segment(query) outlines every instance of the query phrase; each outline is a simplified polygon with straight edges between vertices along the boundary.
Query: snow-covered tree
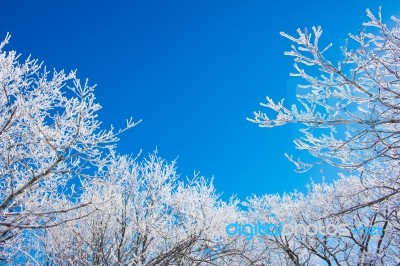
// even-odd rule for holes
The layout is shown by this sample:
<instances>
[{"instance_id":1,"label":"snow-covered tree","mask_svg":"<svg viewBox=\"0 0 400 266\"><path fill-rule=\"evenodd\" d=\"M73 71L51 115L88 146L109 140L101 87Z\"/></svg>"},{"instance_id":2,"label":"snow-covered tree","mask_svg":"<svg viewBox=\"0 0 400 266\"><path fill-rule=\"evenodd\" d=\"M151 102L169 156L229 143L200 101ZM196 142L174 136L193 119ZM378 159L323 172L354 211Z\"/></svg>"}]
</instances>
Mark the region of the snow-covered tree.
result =
<instances>
[{"instance_id":1,"label":"snow-covered tree","mask_svg":"<svg viewBox=\"0 0 400 266\"><path fill-rule=\"evenodd\" d=\"M82 83L76 76L75 72L54 71L50 73L41 63L29 57L22 63L16 51L4 51L5 46L10 38L9 34L0 45L0 259L7 257L6 247L13 244L22 230L42 228L55 226L66 221L55 219L58 214L86 206L92 202L89 198L74 205L69 204L77 195L73 185L93 175L98 167L105 163L107 157L102 155L104 150L112 150L118 134L124 131L102 130L96 113L100 108L93 93L94 86L89 86L87 82ZM127 128L134 126L133 121L128 121Z\"/></svg>"},{"instance_id":2,"label":"snow-covered tree","mask_svg":"<svg viewBox=\"0 0 400 266\"><path fill-rule=\"evenodd\" d=\"M351 41L341 48L343 57L335 64L325 56L330 44L321 49L319 44L322 31L321 27L313 27L311 31L297 29L298 37L294 37L285 33L280 34L295 43L286 55L294 57L296 72L290 76L299 77L306 83L299 86L297 97L299 105L293 105L289 108L284 106L283 100L277 103L267 96L267 102L260 104L276 113L276 117L272 119L264 112L255 112L255 117L249 120L263 127L273 127L291 123L298 123L304 126L301 130L302 137L295 140L296 148L309 151L319 161L308 163L293 160L291 156L286 155L296 166L298 171L306 171L316 163L324 162L340 168L350 175L341 174L339 180L331 184L312 184L307 194L295 193L250 198L246 204L249 209L248 218L255 220L262 220L272 223L280 221L308 224L318 223L324 226L331 224L346 224L347 234L341 237L316 235L312 236L300 233L287 237L279 236L265 239L260 245L264 244L267 251L284 255L277 258L272 255L272 260L279 264L298 265L313 265L323 263L329 265L396 265L400 262L399 253L399 232L400 176L399 157L400 91L400 20L392 16L393 27L383 23L380 10L377 18L367 9L368 20L358 34L349 34ZM367 234L353 233L360 226L380 226L382 234L374 238Z\"/></svg>"},{"instance_id":3,"label":"snow-covered tree","mask_svg":"<svg viewBox=\"0 0 400 266\"><path fill-rule=\"evenodd\" d=\"M255 118L250 120L256 123L261 127L272 127L292 123L300 123L306 126L302 129L303 137L295 141L297 148L307 150L316 157L333 165L348 169L371 170L368 166L370 161L388 162L399 161L399 152L400 96L398 92L400 84L399 68L400 64L400 21L392 16L395 26L389 27L383 23L380 13L378 19L367 9L367 14L370 19L359 33L349 35L353 42L341 48L343 57L335 64L325 57L325 53L332 44L327 45L324 49L319 47L322 31L321 27L313 27L312 32L297 30L299 37L294 37L284 33L280 34L294 42L291 51L285 52L286 55L294 57L296 72L290 76L300 77L306 83L298 86L302 91L297 96L300 106L296 105L286 108L283 104L283 100L276 103L267 96L267 102L260 104L277 113L275 119L270 119L266 113L255 112ZM309 72L306 67L310 68Z\"/></svg>"},{"instance_id":4,"label":"snow-covered tree","mask_svg":"<svg viewBox=\"0 0 400 266\"><path fill-rule=\"evenodd\" d=\"M269 255L268 261L261 261L266 265L316 265L397 265L400 261L399 253L400 245L398 234L399 228L399 222L397 212L398 208L393 208L388 202L381 202L361 208L354 208L344 213L340 213L344 209L348 209L354 206L362 206L366 203L387 193L384 189L366 190L365 187L376 187L380 183L380 179L372 177L365 177L361 179L357 176L343 176L332 184L322 183L311 183L308 193L304 194L297 192L280 195L265 195L260 197L254 196L248 199L245 204L248 208L247 223L254 224L260 222L264 223L289 225L318 226L318 231L304 231L301 226L295 233L263 236L259 234L250 240L258 250L265 250ZM370 228L374 227L380 229L372 234L368 234L364 231L364 227Z\"/></svg>"},{"instance_id":5,"label":"snow-covered tree","mask_svg":"<svg viewBox=\"0 0 400 266\"><path fill-rule=\"evenodd\" d=\"M92 210L93 205L89 206L89 210L82 208L63 214L61 219L70 221L58 227L48 228L41 238L42 252L37 253L38 260L59 265L201 265L221 265L225 257L231 258L240 255L228 242L231 241L225 233L225 224L237 219L237 200L226 203L220 199L211 183L203 177L196 176L186 182L180 181L173 162L168 163L156 154L151 154L148 159L139 162L127 156L119 156L103 169L107 175L105 179L85 182L81 200L96 202L96 210L92 215L79 219L83 214ZM24 245L20 250L30 253ZM33 249L41 249L39 245L34 245Z\"/></svg>"},{"instance_id":6,"label":"snow-covered tree","mask_svg":"<svg viewBox=\"0 0 400 266\"><path fill-rule=\"evenodd\" d=\"M324 56L332 44L320 49L320 38L323 30L319 27L313 27L312 32L297 30L298 38L284 33L280 33L293 42L292 49L284 54L294 58L296 72L290 75L300 78L306 83L298 86L300 91L297 95L298 105L293 105L289 108L284 106L283 100L277 103L267 96L267 102L260 104L277 114L272 120L264 112L255 112L255 117L249 120L263 127L272 127L292 123L305 125L301 130L302 137L295 140L296 148L308 151L320 161L309 163L293 160L291 156L287 156L297 167L299 171L306 171L315 163L325 162L348 171L354 171L361 176L365 174L382 177L380 185L390 188L387 194L376 200L384 201L400 192L399 174L400 148L400 93L400 20L392 16L392 27L383 24L380 10L377 17L367 10L368 20L358 34L348 34L351 41L341 48L342 57L336 64Z\"/></svg>"},{"instance_id":7,"label":"snow-covered tree","mask_svg":"<svg viewBox=\"0 0 400 266\"><path fill-rule=\"evenodd\" d=\"M231 262L242 255L235 248L234 241L225 235L225 224L237 219L237 200L226 203L220 199L210 181L198 176L185 182L179 179L175 169L175 163L167 163L155 154L140 163L128 156L116 156L114 149L120 133L136 124L129 120L126 128L116 132L102 129L96 113L101 108L95 101L94 88L86 82L82 84L74 72L55 71L51 73L36 60L29 58L22 62L17 52L3 50L11 37L7 35L5 40L0 44L0 254L0 262L9 265L39 265L56 263L63 265L178 265L219 264Z\"/></svg>"}]
</instances>

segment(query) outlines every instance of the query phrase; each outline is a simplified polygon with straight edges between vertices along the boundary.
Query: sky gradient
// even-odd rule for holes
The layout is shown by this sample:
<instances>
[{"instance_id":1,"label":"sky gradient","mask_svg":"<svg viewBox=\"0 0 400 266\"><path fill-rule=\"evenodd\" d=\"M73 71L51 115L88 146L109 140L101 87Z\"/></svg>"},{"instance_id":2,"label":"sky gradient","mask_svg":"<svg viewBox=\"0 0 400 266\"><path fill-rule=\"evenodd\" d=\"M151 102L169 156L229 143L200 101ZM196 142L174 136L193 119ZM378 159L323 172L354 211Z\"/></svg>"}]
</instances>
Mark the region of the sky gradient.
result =
<instances>
[{"instance_id":1,"label":"sky gradient","mask_svg":"<svg viewBox=\"0 0 400 266\"><path fill-rule=\"evenodd\" d=\"M4 38L8 31L12 36L11 43L5 48L17 50L25 59L29 54L43 62L50 69L78 70L78 75L82 80L88 78L91 84L97 84L96 94L97 100L104 108L98 113L106 128L111 124L123 128L126 118L143 119L142 123L122 135L118 148L118 152L137 154L142 148L144 155L158 148L159 154L169 160L178 159L178 170L182 175L191 177L195 170L208 177L214 176L214 185L226 197L236 193L242 199L252 194L279 193L305 189L305 185L312 177L318 180L320 173L319 168L305 174L294 173L294 167L284 156L285 151L296 156L305 156L294 148L293 139L298 135L295 127L287 126L270 129L262 129L247 121L245 117L252 117L252 112L261 109L259 104L267 95L276 100L284 98L287 103L294 103L297 80L288 77L293 68L293 60L282 53L290 48L291 42L278 35L281 30L293 35L298 27L302 28L321 25L325 31L321 41L326 43L333 42L332 57L338 56L339 46L343 44L348 32L356 32L366 18L365 11L368 6L375 14L381 4L385 20L392 15L399 15L400 5L393 1L333 1L329 2L313 1L219 1L121 1L117 2L103 1L16 1L2 2L0 21L0 38Z\"/></svg>"}]
</instances>

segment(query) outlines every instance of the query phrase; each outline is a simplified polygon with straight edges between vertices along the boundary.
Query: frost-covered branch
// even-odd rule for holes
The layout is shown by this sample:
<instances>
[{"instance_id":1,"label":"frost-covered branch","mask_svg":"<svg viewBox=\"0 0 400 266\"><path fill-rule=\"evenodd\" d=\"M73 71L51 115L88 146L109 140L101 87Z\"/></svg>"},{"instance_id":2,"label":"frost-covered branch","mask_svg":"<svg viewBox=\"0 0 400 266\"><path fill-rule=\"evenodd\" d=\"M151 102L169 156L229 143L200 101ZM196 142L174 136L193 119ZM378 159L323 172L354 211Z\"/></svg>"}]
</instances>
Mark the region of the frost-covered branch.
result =
<instances>
[{"instance_id":1,"label":"frost-covered branch","mask_svg":"<svg viewBox=\"0 0 400 266\"><path fill-rule=\"evenodd\" d=\"M272 127L292 123L298 123L306 126L302 129L303 137L295 141L296 148L307 150L316 157L335 166L351 170L367 170L369 163L374 160L382 162L389 160L399 160L400 100L400 95L398 91L400 87L400 25L399 20L393 17L394 26L389 28L382 21L381 14L377 18L367 9L367 14L370 20L364 24L364 29L357 34L349 34L352 43L341 47L342 57L336 65L324 55L332 44L324 48L320 48L321 27L313 27L312 32L297 30L298 37L294 37L285 33L280 34L294 43L285 55L293 57L295 62L294 66L296 71L290 76L299 77L306 83L299 85L301 92L296 96L300 105L293 105L289 108L283 105L283 100L277 103L268 97L266 103L260 103L277 116L270 118L265 112L255 112L254 119L248 119L262 127ZM314 75L317 70L321 75Z\"/></svg>"}]
</instances>

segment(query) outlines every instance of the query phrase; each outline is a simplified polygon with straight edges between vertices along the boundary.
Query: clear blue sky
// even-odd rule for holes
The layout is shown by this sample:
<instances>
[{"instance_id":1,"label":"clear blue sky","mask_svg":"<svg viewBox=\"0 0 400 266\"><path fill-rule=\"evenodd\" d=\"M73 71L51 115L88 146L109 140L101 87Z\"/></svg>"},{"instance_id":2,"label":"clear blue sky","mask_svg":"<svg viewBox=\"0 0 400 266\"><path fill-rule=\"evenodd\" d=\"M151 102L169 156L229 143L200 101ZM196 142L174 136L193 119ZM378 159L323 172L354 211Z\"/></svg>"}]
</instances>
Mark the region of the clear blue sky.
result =
<instances>
[{"instance_id":1,"label":"clear blue sky","mask_svg":"<svg viewBox=\"0 0 400 266\"><path fill-rule=\"evenodd\" d=\"M158 147L160 155L170 160L178 157L178 171L185 175L191 176L195 170L206 176L214 176L214 182L219 192L223 192L225 197L236 193L241 199L251 194L278 193L295 189L303 190L310 177L318 178L319 171L296 175L293 165L284 158L284 152L299 154L293 147L292 139L297 135L295 129L289 126L271 129L262 129L247 121L245 117L252 117L252 111L261 109L258 104L268 95L277 100L284 98L290 103L294 100L296 80L288 78L294 62L282 53L290 47L291 43L279 35L280 30L292 34L298 28L320 25L326 30L323 39L327 43L332 41L336 50L344 41L348 32L356 32L361 23L366 20L365 10L368 6L375 12L380 4L386 19L393 14L399 15L400 5L394 1L368 1L364 0L346 1L233 1L76 1L3 1L0 8L0 37L9 32L13 35L8 49L14 49L21 53L23 58L30 55L41 60L50 68L71 70L78 69L78 74L82 79L89 78L92 84L98 84L96 93L98 101L103 107L99 115L105 126L112 124L121 128L126 118L133 116L135 120L143 119L141 124L122 135L118 150L122 153L136 153L142 148L145 154Z\"/></svg>"}]
</instances>

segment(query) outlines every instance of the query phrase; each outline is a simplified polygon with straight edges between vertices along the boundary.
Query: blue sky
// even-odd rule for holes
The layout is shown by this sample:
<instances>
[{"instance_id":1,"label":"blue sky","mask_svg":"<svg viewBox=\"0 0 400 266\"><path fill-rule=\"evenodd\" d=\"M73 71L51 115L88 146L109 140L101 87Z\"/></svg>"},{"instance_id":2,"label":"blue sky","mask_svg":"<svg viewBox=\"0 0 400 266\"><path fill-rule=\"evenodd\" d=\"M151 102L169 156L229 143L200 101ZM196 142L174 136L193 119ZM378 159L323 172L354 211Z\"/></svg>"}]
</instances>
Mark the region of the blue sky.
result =
<instances>
[{"instance_id":1,"label":"blue sky","mask_svg":"<svg viewBox=\"0 0 400 266\"><path fill-rule=\"evenodd\" d=\"M10 32L12 36L8 49L14 49L21 53L23 58L30 55L43 61L50 68L71 70L76 68L81 79L89 78L92 84L97 84L96 97L103 108L99 114L106 128L111 124L122 128L126 118L133 116L135 120L143 119L141 124L122 135L118 149L120 153L137 153L142 148L145 155L158 147L160 155L170 160L178 157L178 171L184 176L192 176L195 170L208 177L214 176L215 187L227 197L235 193L242 199L252 194L279 193L295 189L304 190L311 177L320 178L319 168L305 174L295 174L293 165L284 158L285 151L299 157L305 155L294 150L293 138L298 136L294 127L288 126L270 129L262 129L247 121L245 117L252 117L252 112L260 109L258 104L268 95L277 101L284 97L289 104L294 102L295 88L299 80L288 78L294 62L282 53L290 48L291 42L278 35L280 31L295 33L296 29L320 24L324 29L323 41L334 43L333 51L343 44L348 32L355 32L366 18L365 11L367 7L376 12L380 4L383 9L384 19L400 13L400 5L394 1L278 1L117 1L17 1L2 2L0 21L0 37Z\"/></svg>"}]
</instances>

